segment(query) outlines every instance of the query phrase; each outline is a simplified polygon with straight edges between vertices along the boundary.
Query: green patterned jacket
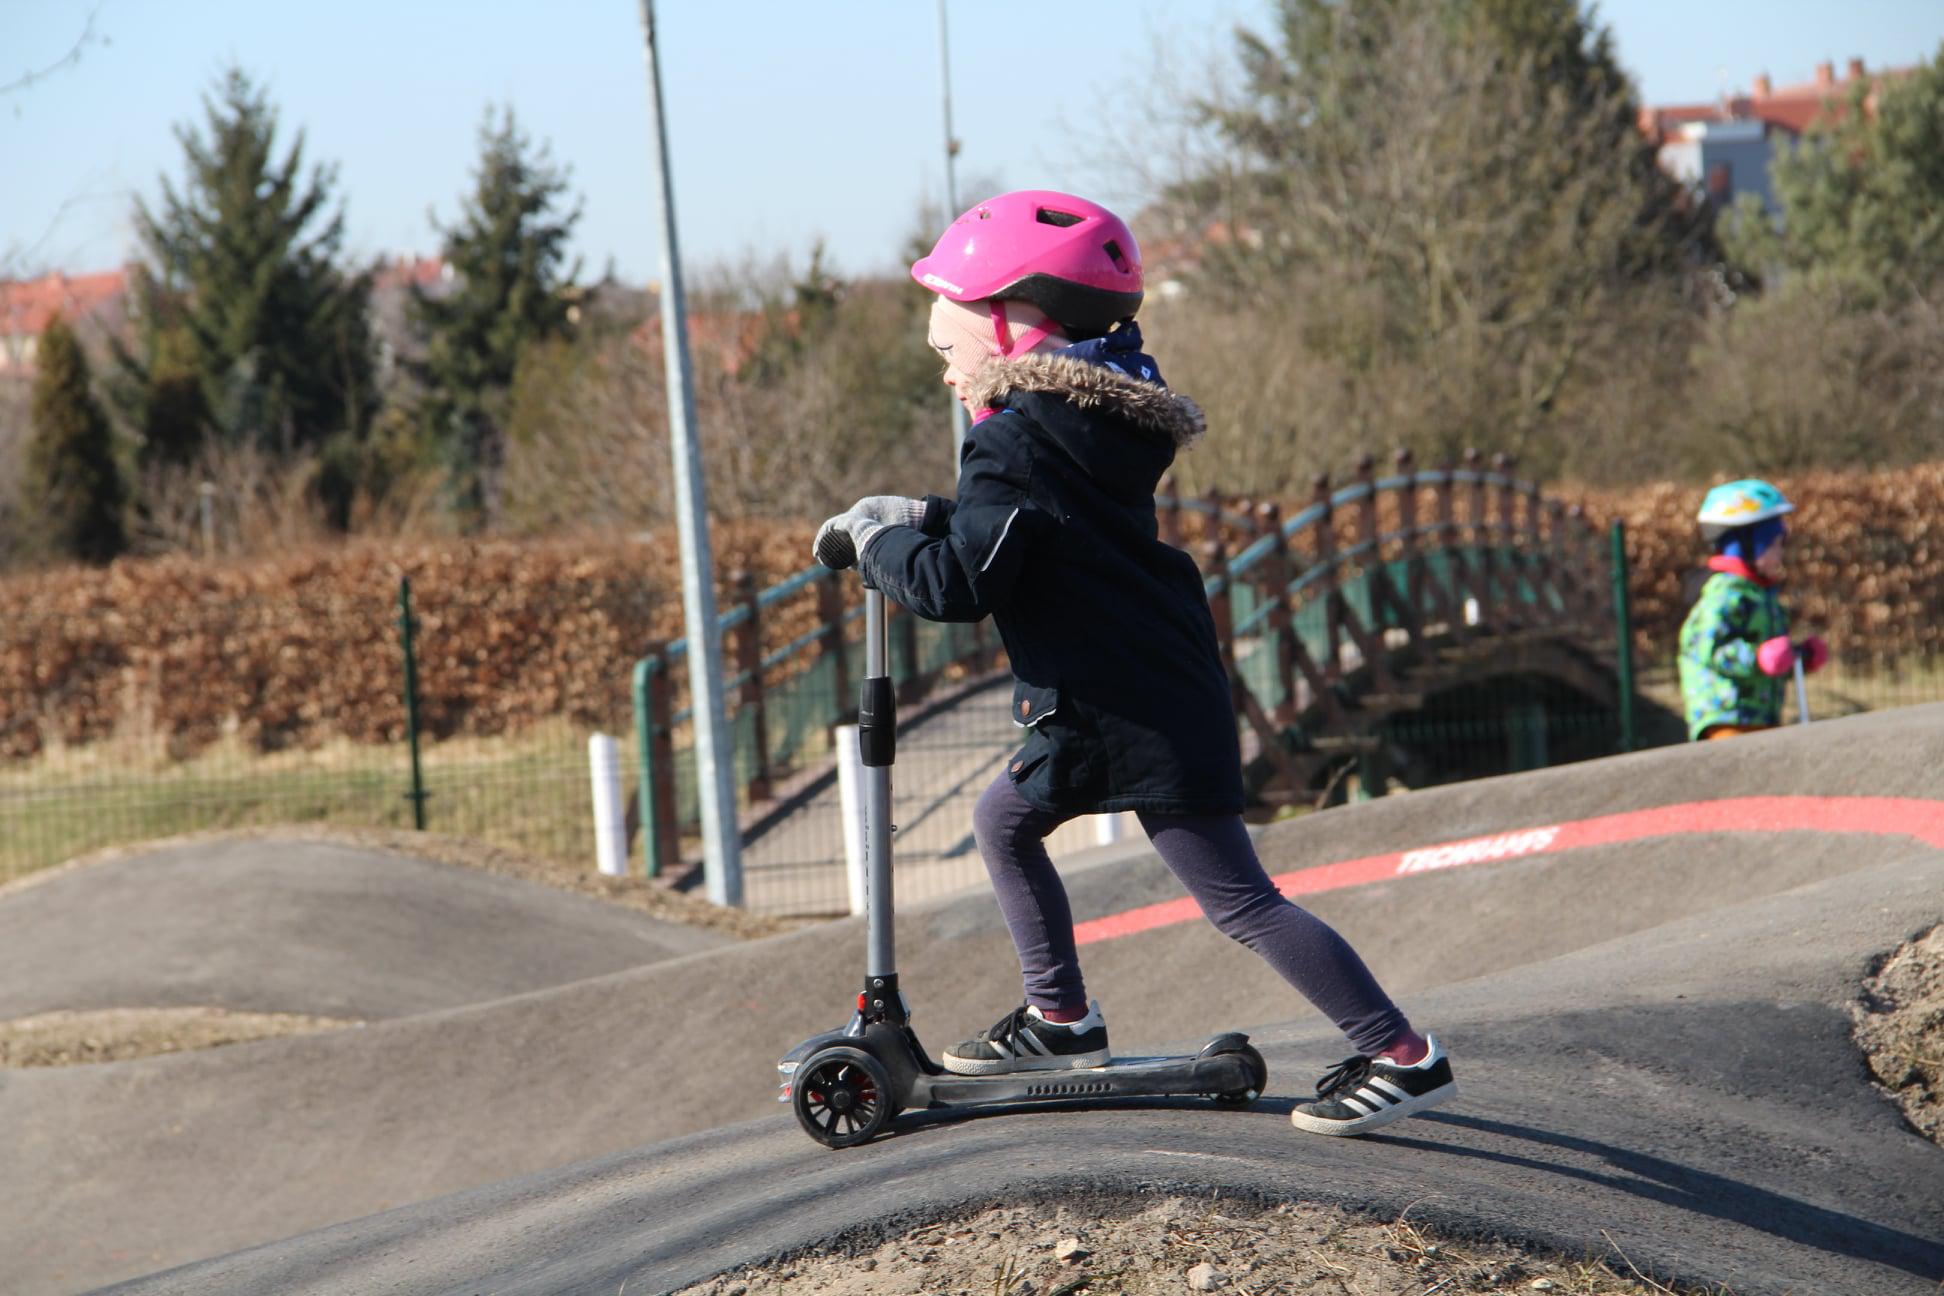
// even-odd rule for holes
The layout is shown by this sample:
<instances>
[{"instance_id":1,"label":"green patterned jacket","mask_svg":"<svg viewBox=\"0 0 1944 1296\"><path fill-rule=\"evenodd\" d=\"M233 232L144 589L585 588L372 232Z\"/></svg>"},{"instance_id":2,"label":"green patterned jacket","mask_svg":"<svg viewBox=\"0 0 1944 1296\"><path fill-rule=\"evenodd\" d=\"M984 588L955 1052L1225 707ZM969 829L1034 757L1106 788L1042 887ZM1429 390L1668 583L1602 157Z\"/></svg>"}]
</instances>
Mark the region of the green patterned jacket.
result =
<instances>
[{"instance_id":1,"label":"green patterned jacket","mask_svg":"<svg viewBox=\"0 0 1944 1296\"><path fill-rule=\"evenodd\" d=\"M1773 589L1733 573L1717 571L1710 576L1683 625L1679 643L1679 667L1689 738L1698 740L1707 728L1714 725L1773 726L1780 723L1785 689L1784 679L1763 675L1757 664L1757 647L1767 639L1788 634L1788 619Z\"/></svg>"}]
</instances>

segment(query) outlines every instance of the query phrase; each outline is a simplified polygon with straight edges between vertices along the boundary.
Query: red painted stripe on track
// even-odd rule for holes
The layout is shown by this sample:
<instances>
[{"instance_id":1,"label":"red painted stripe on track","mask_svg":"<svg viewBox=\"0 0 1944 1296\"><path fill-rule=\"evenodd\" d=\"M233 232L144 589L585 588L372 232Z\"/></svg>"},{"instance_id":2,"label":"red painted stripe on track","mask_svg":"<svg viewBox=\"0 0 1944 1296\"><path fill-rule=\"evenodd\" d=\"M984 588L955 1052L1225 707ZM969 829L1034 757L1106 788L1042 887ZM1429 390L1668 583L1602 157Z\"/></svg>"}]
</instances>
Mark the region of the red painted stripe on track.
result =
<instances>
[{"instance_id":1,"label":"red painted stripe on track","mask_svg":"<svg viewBox=\"0 0 1944 1296\"><path fill-rule=\"evenodd\" d=\"M1653 838L1723 832L1748 833L1798 831L1904 837L1944 850L1944 802L1914 798L1771 796L1692 802L1533 827L1315 866L1272 877L1282 894L1293 897L1346 888L1414 874ZM1183 897L1076 924L1076 944L1086 945L1192 920L1202 915L1192 898Z\"/></svg>"}]
</instances>

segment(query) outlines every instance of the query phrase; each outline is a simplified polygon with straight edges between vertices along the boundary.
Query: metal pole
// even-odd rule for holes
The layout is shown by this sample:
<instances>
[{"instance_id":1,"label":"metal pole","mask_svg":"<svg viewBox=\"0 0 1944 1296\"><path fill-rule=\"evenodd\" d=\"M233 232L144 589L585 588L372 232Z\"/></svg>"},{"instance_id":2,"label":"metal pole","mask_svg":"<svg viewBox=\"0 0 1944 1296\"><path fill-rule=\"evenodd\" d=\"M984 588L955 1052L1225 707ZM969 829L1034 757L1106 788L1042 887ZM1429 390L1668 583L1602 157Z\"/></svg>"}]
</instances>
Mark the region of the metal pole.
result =
<instances>
[{"instance_id":1,"label":"metal pole","mask_svg":"<svg viewBox=\"0 0 1944 1296\"><path fill-rule=\"evenodd\" d=\"M1798 648L1793 665L1793 672L1798 708L1799 724L1810 724L1809 708L1806 687L1805 671L1802 662L1800 650Z\"/></svg>"},{"instance_id":2,"label":"metal pole","mask_svg":"<svg viewBox=\"0 0 1944 1296\"><path fill-rule=\"evenodd\" d=\"M659 657L649 656L638 660L633 672L632 691L636 742L638 754L637 800L639 830L641 834L645 875L651 879L659 876L662 870L662 830L656 797L655 725L656 719L651 701L654 677L659 666Z\"/></svg>"},{"instance_id":3,"label":"metal pole","mask_svg":"<svg viewBox=\"0 0 1944 1296\"><path fill-rule=\"evenodd\" d=\"M415 829L422 831L426 828L425 802L427 797L423 782L418 725L418 694L414 638L414 620L411 609L411 591L409 577L401 577L399 594L400 618L404 664L404 696L411 771L411 791L406 795L412 803Z\"/></svg>"},{"instance_id":4,"label":"metal pole","mask_svg":"<svg viewBox=\"0 0 1944 1296\"><path fill-rule=\"evenodd\" d=\"M1611 569L1617 641L1617 670L1619 695L1620 743L1622 751L1633 751L1636 746L1633 647L1632 643L1624 523L1615 519L1610 528Z\"/></svg>"},{"instance_id":5,"label":"metal pole","mask_svg":"<svg viewBox=\"0 0 1944 1296\"><path fill-rule=\"evenodd\" d=\"M860 696L859 739L866 778L867 977L889 976L895 973L894 902L891 853L892 829L892 764L895 758L895 695L888 673L888 638L884 594L866 587L866 668Z\"/></svg>"},{"instance_id":6,"label":"metal pole","mask_svg":"<svg viewBox=\"0 0 1944 1296\"><path fill-rule=\"evenodd\" d=\"M198 490L202 548L204 559L210 558L214 554L215 543L214 498L217 488L213 482L206 480L200 483Z\"/></svg>"},{"instance_id":7,"label":"metal pole","mask_svg":"<svg viewBox=\"0 0 1944 1296\"><path fill-rule=\"evenodd\" d=\"M712 559L700 452L694 429L691 365L658 61L653 0L641 0L655 164L652 170L660 211L660 248L665 276L660 297L671 443L681 561L707 895L717 905L741 906L743 895L733 770L724 717L720 631L715 603Z\"/></svg>"},{"instance_id":8,"label":"metal pole","mask_svg":"<svg viewBox=\"0 0 1944 1296\"><path fill-rule=\"evenodd\" d=\"M946 220L954 220L960 213L955 177L955 161L960 145L953 132L949 47L946 0L937 0L945 153ZM970 426L968 412L954 395L947 395L951 409L953 448L952 467L956 476L961 456L963 443Z\"/></svg>"}]
</instances>

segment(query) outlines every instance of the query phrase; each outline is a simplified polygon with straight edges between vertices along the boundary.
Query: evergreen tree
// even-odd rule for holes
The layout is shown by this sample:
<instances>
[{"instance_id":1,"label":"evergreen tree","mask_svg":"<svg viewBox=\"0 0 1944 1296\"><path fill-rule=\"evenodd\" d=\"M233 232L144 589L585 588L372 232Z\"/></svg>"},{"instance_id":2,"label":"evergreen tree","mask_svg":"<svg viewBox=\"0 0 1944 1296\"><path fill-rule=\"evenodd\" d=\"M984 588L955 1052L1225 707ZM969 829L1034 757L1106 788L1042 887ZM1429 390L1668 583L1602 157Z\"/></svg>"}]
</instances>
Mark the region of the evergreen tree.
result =
<instances>
[{"instance_id":1,"label":"evergreen tree","mask_svg":"<svg viewBox=\"0 0 1944 1296\"><path fill-rule=\"evenodd\" d=\"M148 448L148 458L188 458L200 425L231 446L253 445L276 454L313 453L362 438L375 409L373 348L369 324L370 273L348 271L342 263L343 212L332 207L335 170L321 166L304 173L302 132L278 157L277 116L263 92L239 69L230 69L206 101L204 128L177 127L187 169L181 188L164 177L159 209L138 203L137 224L151 263L136 284L144 331L133 365L143 396L142 422L159 443ZM326 498L341 525L349 500ZM182 377L193 364L196 392L183 391Z\"/></svg>"},{"instance_id":2,"label":"evergreen tree","mask_svg":"<svg viewBox=\"0 0 1944 1296\"><path fill-rule=\"evenodd\" d=\"M108 419L91 391L89 367L73 330L58 317L49 324L38 342L23 499L33 540L45 552L96 564L108 561L127 547L122 516L126 493L116 458Z\"/></svg>"},{"instance_id":3,"label":"evergreen tree","mask_svg":"<svg viewBox=\"0 0 1944 1296\"><path fill-rule=\"evenodd\" d=\"M1824 118L1794 149L1777 149L1770 172L1780 209L1776 222L1751 205L1737 207L1737 245L1752 263L1789 272L1819 274L1869 301L1895 301L1944 281L1944 49L1908 76L1855 85L1848 103Z\"/></svg>"},{"instance_id":4,"label":"evergreen tree","mask_svg":"<svg viewBox=\"0 0 1944 1296\"><path fill-rule=\"evenodd\" d=\"M443 257L454 272L454 288L440 295L414 290L413 316L426 341L426 356L417 371L426 393L420 410L427 435L444 457L453 507L469 529L493 523L500 509L499 472L504 461L509 397L522 349L533 343L565 336L571 331L569 288L579 265L563 270L569 238L581 212L556 210L568 183L544 146L536 148L519 129L511 109L487 113L480 132L481 152L472 193L463 201L457 224L440 227Z\"/></svg>"},{"instance_id":5,"label":"evergreen tree","mask_svg":"<svg viewBox=\"0 0 1944 1296\"><path fill-rule=\"evenodd\" d=\"M138 432L137 463L143 469L159 466L181 467L193 462L206 443L211 417L204 393L193 338L182 317L182 295L158 288L145 266L136 266L130 292L138 303L136 348L132 353L118 337L113 344L120 363L119 382L111 388L117 405Z\"/></svg>"}]
</instances>

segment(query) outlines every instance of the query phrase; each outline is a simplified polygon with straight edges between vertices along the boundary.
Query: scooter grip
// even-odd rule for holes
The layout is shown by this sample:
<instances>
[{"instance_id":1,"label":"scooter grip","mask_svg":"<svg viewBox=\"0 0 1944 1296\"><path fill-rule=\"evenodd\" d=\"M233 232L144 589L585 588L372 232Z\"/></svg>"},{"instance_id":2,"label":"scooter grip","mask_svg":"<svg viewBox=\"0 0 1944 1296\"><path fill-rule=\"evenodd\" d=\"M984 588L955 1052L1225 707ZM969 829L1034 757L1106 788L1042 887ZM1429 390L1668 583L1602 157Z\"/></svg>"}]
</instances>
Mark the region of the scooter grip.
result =
<instances>
[{"instance_id":1,"label":"scooter grip","mask_svg":"<svg viewBox=\"0 0 1944 1296\"><path fill-rule=\"evenodd\" d=\"M843 570L853 567L857 560L855 544L847 529L840 526L830 526L816 537L814 547L815 556L819 563L832 570Z\"/></svg>"}]
</instances>

